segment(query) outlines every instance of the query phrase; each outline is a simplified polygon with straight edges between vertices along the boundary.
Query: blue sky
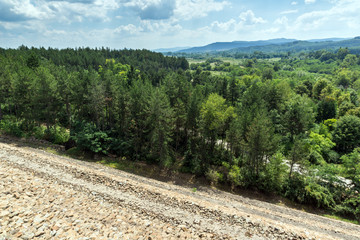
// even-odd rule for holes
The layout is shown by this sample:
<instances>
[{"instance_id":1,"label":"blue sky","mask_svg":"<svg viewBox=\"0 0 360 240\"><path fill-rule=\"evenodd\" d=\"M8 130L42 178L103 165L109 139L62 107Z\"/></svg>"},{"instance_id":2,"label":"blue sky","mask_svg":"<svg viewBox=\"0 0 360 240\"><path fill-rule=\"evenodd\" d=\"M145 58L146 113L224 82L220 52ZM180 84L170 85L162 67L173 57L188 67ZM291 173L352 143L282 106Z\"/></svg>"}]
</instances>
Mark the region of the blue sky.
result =
<instances>
[{"instance_id":1,"label":"blue sky","mask_svg":"<svg viewBox=\"0 0 360 240\"><path fill-rule=\"evenodd\" d=\"M63 48L70 47L107 47L119 49L124 48L143 48L152 49L185 46L199 46L219 41L252 40L261 40L277 38L313 39L335 37L354 37L360 35L360 0L209 0L63 0L0 0L0 47L10 47L15 48L21 45Z\"/></svg>"}]
</instances>

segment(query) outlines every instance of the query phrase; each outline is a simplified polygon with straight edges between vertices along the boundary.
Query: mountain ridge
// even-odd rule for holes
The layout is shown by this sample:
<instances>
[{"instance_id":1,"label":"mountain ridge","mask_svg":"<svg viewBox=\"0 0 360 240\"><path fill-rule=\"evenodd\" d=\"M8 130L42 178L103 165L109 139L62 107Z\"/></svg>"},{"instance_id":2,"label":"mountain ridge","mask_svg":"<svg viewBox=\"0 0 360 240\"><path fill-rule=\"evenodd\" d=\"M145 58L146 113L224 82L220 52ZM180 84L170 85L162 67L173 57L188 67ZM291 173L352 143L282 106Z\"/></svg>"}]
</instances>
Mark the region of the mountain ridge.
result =
<instances>
[{"instance_id":1,"label":"mountain ridge","mask_svg":"<svg viewBox=\"0 0 360 240\"><path fill-rule=\"evenodd\" d=\"M221 42L216 42L208 44L204 46L193 47L176 51L176 53L201 53L212 52L229 51L234 52L232 51L246 52L257 51L257 49L265 49L267 52L269 48L273 49L274 47L285 46L285 48L292 45L296 45L303 42L303 45L309 45L313 46L317 45L323 48L323 45L340 45L336 43L352 40L356 40L356 38L330 38L318 39L302 40L282 38L276 38L274 39L265 40L249 41L243 41Z\"/></svg>"},{"instance_id":2,"label":"mountain ridge","mask_svg":"<svg viewBox=\"0 0 360 240\"><path fill-rule=\"evenodd\" d=\"M264 40L250 41L243 41L221 42L217 42L211 43L207 45L198 47L193 47L188 49L184 49L177 52L184 52L188 53L201 52L224 51L230 50L236 48L244 47L259 46L263 46L271 44L279 44L296 41L296 39L277 38L275 39Z\"/></svg>"}]
</instances>

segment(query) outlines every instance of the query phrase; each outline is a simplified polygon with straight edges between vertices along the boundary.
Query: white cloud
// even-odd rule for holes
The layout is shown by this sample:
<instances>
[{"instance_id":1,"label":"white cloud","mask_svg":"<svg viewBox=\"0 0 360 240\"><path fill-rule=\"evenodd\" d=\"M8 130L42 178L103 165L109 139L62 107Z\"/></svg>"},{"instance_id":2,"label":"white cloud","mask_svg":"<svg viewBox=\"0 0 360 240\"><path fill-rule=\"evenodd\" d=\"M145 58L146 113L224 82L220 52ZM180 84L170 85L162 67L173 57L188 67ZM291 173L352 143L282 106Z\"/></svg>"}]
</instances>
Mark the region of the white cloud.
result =
<instances>
[{"instance_id":1,"label":"white cloud","mask_svg":"<svg viewBox=\"0 0 360 240\"><path fill-rule=\"evenodd\" d=\"M0 19L11 21L40 20L49 20L57 22L66 22L70 23L74 21L80 22L87 18L92 18L101 19L105 21L109 19L107 15L109 10L113 10L120 7L116 0L59 0L55 1L51 0L46 1L44 0L0 0L0 10L1 15L5 15L1 10L1 8L5 8L6 14L5 18L0 16Z\"/></svg>"},{"instance_id":2,"label":"white cloud","mask_svg":"<svg viewBox=\"0 0 360 240\"><path fill-rule=\"evenodd\" d=\"M336 5L331 8L327 10L315 11L309 12L302 15L297 18L295 23L301 27L304 26L310 28L315 28L326 25L330 24L339 23L343 24L344 22L351 25L351 22L357 21L358 23L360 20L360 16L357 14L360 10L360 2L356 0L341 0L343 1L338 1Z\"/></svg>"},{"instance_id":3,"label":"white cloud","mask_svg":"<svg viewBox=\"0 0 360 240\"><path fill-rule=\"evenodd\" d=\"M295 1L293 1L292 3L291 1L291 5L297 5L299 3Z\"/></svg>"},{"instance_id":4,"label":"white cloud","mask_svg":"<svg viewBox=\"0 0 360 240\"><path fill-rule=\"evenodd\" d=\"M161 35L172 35L175 33L177 33L182 30L182 27L175 21L171 22L167 21L155 21L143 20L142 22L141 20L141 25L145 32L156 32L160 34Z\"/></svg>"},{"instance_id":5,"label":"white cloud","mask_svg":"<svg viewBox=\"0 0 360 240\"><path fill-rule=\"evenodd\" d=\"M16 14L17 15L32 19L37 19L41 20L49 18L52 14L52 10L48 8L47 4L41 4L38 2L34 2L38 4L36 5L30 2L30 0L26 0L22 1L18 0L6 0L4 1L3 1L11 6L10 11Z\"/></svg>"},{"instance_id":6,"label":"white cloud","mask_svg":"<svg viewBox=\"0 0 360 240\"><path fill-rule=\"evenodd\" d=\"M183 19L188 20L194 18L207 16L210 12L219 11L223 10L225 6L231 5L230 3L224 0L159 0L127 0L123 5L126 7L132 8L139 16L143 20L160 20L174 18L174 19L183 20Z\"/></svg>"},{"instance_id":7,"label":"white cloud","mask_svg":"<svg viewBox=\"0 0 360 240\"><path fill-rule=\"evenodd\" d=\"M298 13L298 11L296 8L295 10L291 10L283 11L279 14L284 15L290 14L297 13Z\"/></svg>"},{"instance_id":8,"label":"white cloud","mask_svg":"<svg viewBox=\"0 0 360 240\"><path fill-rule=\"evenodd\" d=\"M123 25L116 28L113 32L116 34L127 34L134 35L140 33L143 29L140 27L138 27L132 24L127 24L129 25Z\"/></svg>"},{"instance_id":9,"label":"white cloud","mask_svg":"<svg viewBox=\"0 0 360 240\"><path fill-rule=\"evenodd\" d=\"M339 0L331 2L334 3L326 9L307 12L301 15L288 24L292 26L288 28L286 32L288 35L290 34L296 38L300 39L315 38L322 38L338 36L339 37L350 37L356 35L356 32L360 32L360 15L358 14L360 10L360 1L356 0Z\"/></svg>"},{"instance_id":10,"label":"white cloud","mask_svg":"<svg viewBox=\"0 0 360 240\"><path fill-rule=\"evenodd\" d=\"M259 17L255 17L255 15L252 10L247 10L249 11L243 12L241 13L239 17L242 23L246 25L251 25L259 23L264 23L266 22L263 18Z\"/></svg>"},{"instance_id":11,"label":"white cloud","mask_svg":"<svg viewBox=\"0 0 360 240\"><path fill-rule=\"evenodd\" d=\"M168 19L173 16L173 14L175 6L175 0L134 0L136 1L131 1L124 4L124 6L133 8L138 14L140 18L144 20L149 19L153 20Z\"/></svg>"},{"instance_id":12,"label":"white cloud","mask_svg":"<svg viewBox=\"0 0 360 240\"><path fill-rule=\"evenodd\" d=\"M246 11L241 13L240 14L238 18L239 19L230 19L229 21L225 22L214 21L210 26L211 29L216 32L238 32L244 29L248 29L254 26L254 25L266 23L264 19L260 17L256 17L253 11L249 10Z\"/></svg>"},{"instance_id":13,"label":"white cloud","mask_svg":"<svg viewBox=\"0 0 360 240\"><path fill-rule=\"evenodd\" d=\"M216 21L211 24L211 27L214 31L219 32L230 32L235 31L238 24L238 22L234 19L230 19L229 21L225 22L220 22Z\"/></svg>"},{"instance_id":14,"label":"white cloud","mask_svg":"<svg viewBox=\"0 0 360 240\"><path fill-rule=\"evenodd\" d=\"M104 21L108 21L110 20L107 15L109 10L115 9L119 7L117 3L112 1L101 0L97 0L92 4L73 2L62 1L62 2L57 1L55 2L49 2L48 5L49 8L52 9L53 15L56 15L51 19L60 22L66 22L70 23L74 21L81 22L86 18L100 19Z\"/></svg>"},{"instance_id":15,"label":"white cloud","mask_svg":"<svg viewBox=\"0 0 360 240\"><path fill-rule=\"evenodd\" d=\"M51 37L66 36L67 34L67 32L63 30L47 30L42 34L47 37Z\"/></svg>"},{"instance_id":16,"label":"white cloud","mask_svg":"<svg viewBox=\"0 0 360 240\"><path fill-rule=\"evenodd\" d=\"M288 23L288 18L286 16L282 16L282 17L275 20L274 23L276 24L283 25L287 25Z\"/></svg>"},{"instance_id":17,"label":"white cloud","mask_svg":"<svg viewBox=\"0 0 360 240\"><path fill-rule=\"evenodd\" d=\"M1 26L7 30L10 30L19 28L23 28L25 26L21 23L15 22L0 22L0 26Z\"/></svg>"},{"instance_id":18,"label":"white cloud","mask_svg":"<svg viewBox=\"0 0 360 240\"><path fill-rule=\"evenodd\" d=\"M305 4L311 4L316 2L316 0L305 0L305 2L304 0Z\"/></svg>"},{"instance_id":19,"label":"white cloud","mask_svg":"<svg viewBox=\"0 0 360 240\"><path fill-rule=\"evenodd\" d=\"M283 32L287 32L289 29L289 20L286 16L282 16L282 17L276 19L273 23L271 28L263 30L263 31L265 34L269 34L273 35L277 33ZM275 37L279 37L277 36L275 35Z\"/></svg>"},{"instance_id":20,"label":"white cloud","mask_svg":"<svg viewBox=\"0 0 360 240\"><path fill-rule=\"evenodd\" d=\"M218 11L222 11L226 6L230 5L230 3L226 1L206 0L177 0L176 3L176 9L174 10L175 18L188 20L194 18L207 16L210 12Z\"/></svg>"}]
</instances>

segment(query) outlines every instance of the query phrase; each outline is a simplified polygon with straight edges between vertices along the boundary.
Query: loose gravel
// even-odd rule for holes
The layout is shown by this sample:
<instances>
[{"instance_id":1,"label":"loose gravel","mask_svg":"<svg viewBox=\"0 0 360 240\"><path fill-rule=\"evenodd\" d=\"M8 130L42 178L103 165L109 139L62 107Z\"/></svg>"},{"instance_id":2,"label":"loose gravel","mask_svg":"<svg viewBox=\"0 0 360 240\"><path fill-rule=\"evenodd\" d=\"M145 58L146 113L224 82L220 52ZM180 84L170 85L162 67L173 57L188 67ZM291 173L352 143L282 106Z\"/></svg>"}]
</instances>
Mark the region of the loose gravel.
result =
<instances>
[{"instance_id":1,"label":"loose gravel","mask_svg":"<svg viewBox=\"0 0 360 240\"><path fill-rule=\"evenodd\" d=\"M353 224L330 219L296 210L220 191L205 188L194 192L190 189L138 176L97 164L54 155L40 150L13 144L0 137L0 239L197 239L360 239L360 226Z\"/></svg>"}]
</instances>

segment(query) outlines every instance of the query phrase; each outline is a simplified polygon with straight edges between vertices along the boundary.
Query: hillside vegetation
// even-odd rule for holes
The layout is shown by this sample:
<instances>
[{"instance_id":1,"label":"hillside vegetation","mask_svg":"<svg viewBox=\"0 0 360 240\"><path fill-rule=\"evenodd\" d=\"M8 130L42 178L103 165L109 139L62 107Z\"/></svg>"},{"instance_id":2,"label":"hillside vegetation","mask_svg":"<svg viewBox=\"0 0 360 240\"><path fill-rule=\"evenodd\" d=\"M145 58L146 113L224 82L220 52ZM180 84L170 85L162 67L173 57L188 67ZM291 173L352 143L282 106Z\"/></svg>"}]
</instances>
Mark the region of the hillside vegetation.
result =
<instances>
[{"instance_id":1,"label":"hillside vegetation","mask_svg":"<svg viewBox=\"0 0 360 240\"><path fill-rule=\"evenodd\" d=\"M229 185L233 188L247 188L280 194L294 201L329 209L337 214L360 220L360 107L359 103L360 81L360 58L344 47L332 51L320 50L295 55L287 54L276 59L261 59L255 54L235 64L227 62L215 57L189 65L185 58L168 57L145 50L75 49L29 49L23 46L16 49L0 49L0 128L2 132L20 137L33 136L98 155L120 156L135 161L144 161L181 171L207 177L212 183Z\"/></svg>"},{"instance_id":2,"label":"hillside vegetation","mask_svg":"<svg viewBox=\"0 0 360 240\"><path fill-rule=\"evenodd\" d=\"M254 56L258 58L286 57L292 54L302 54L324 50L334 53L340 48L347 48L353 54L360 54L360 37L356 37L352 39L322 39L302 41L293 39L275 39L263 41L245 41L223 42L213 43L205 46L186 49L179 51L166 53L169 55L197 58L205 57L204 55L212 57L250 58Z\"/></svg>"}]
</instances>

